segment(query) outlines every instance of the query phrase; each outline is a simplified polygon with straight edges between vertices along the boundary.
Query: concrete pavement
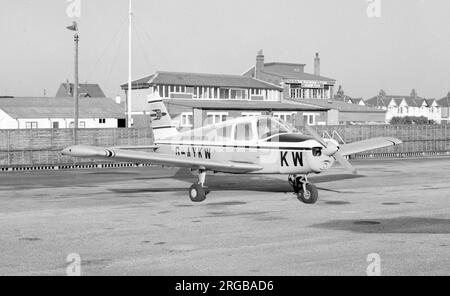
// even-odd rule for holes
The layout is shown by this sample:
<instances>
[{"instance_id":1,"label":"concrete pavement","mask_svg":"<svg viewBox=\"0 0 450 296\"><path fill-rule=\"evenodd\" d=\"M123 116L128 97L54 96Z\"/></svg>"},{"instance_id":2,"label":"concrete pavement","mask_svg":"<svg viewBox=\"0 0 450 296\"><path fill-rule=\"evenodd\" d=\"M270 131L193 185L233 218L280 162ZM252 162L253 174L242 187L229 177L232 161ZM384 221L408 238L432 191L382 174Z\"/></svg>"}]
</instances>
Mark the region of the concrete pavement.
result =
<instances>
[{"instance_id":1,"label":"concrete pavement","mask_svg":"<svg viewBox=\"0 0 450 296\"><path fill-rule=\"evenodd\" d=\"M286 176L215 175L207 177L207 183L212 191L203 204L192 204L186 191L195 179L189 172L156 167L116 169L14 173L0 175L0 275L66 275L66 257L74 252L81 256L82 275L366 275L368 254L376 253L381 257L381 275L450 275L450 158L433 159L380 161L376 160L352 161L359 172L359 176L348 175L337 167L325 175L320 175L310 178L321 190L318 204L308 205L299 202L291 191Z\"/></svg>"}]
</instances>

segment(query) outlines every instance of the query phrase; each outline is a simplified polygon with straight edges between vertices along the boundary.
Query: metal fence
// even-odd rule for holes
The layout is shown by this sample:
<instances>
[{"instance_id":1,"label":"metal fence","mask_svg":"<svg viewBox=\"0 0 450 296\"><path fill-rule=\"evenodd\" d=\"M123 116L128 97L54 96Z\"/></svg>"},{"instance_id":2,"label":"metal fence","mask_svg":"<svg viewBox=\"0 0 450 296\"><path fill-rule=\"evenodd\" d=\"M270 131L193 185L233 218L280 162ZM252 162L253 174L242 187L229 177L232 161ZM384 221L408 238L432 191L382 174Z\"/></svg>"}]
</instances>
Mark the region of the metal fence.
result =
<instances>
[{"instance_id":1,"label":"metal fence","mask_svg":"<svg viewBox=\"0 0 450 296\"><path fill-rule=\"evenodd\" d=\"M403 141L401 145L369 151L355 155L354 157L401 157L410 156L433 155L450 155L450 125L364 125L360 126L325 126L315 127L320 134L326 132L331 135L335 131L348 143L376 137L388 136L397 138Z\"/></svg>"},{"instance_id":2,"label":"metal fence","mask_svg":"<svg viewBox=\"0 0 450 296\"><path fill-rule=\"evenodd\" d=\"M71 164L78 162L74 158L62 156L60 152L73 143L73 132L69 129L32 129L28 130L0 130L0 167L27 166ZM78 133L78 144L109 147L113 146L136 145L151 145L153 140L152 131L149 127L142 129L80 129ZM88 162L84 159L83 162Z\"/></svg>"},{"instance_id":3,"label":"metal fence","mask_svg":"<svg viewBox=\"0 0 450 296\"><path fill-rule=\"evenodd\" d=\"M403 141L402 145L369 151L351 156L355 158L378 157L397 157L443 155L450 155L450 125L402 125L396 126L386 125L362 126L321 126L315 127L321 135L326 132L330 135L337 132L344 141L348 143L375 137L388 136L397 138ZM31 130L0 130L0 169L5 170L12 167L54 166L58 165L89 164L91 160L80 160L60 155L61 150L71 145L73 141L73 134L71 129L35 129ZM113 146L140 145L152 145L153 137L151 128L144 128L140 129L80 129L78 136L80 144L109 147Z\"/></svg>"}]
</instances>

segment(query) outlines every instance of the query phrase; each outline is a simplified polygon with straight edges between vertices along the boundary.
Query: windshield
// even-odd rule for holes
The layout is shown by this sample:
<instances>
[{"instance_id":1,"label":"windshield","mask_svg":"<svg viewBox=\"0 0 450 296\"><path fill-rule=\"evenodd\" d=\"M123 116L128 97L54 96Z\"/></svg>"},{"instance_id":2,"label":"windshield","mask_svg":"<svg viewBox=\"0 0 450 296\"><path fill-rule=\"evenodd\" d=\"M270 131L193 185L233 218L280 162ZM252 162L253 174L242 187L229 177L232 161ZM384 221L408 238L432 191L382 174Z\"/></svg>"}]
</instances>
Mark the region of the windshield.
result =
<instances>
[{"instance_id":1,"label":"windshield","mask_svg":"<svg viewBox=\"0 0 450 296\"><path fill-rule=\"evenodd\" d=\"M259 139L265 139L272 136L279 134L286 133L290 133L291 131L287 126L277 119L275 118L271 118L267 117L269 118L263 118L258 120L257 123L257 127L258 135Z\"/></svg>"}]
</instances>

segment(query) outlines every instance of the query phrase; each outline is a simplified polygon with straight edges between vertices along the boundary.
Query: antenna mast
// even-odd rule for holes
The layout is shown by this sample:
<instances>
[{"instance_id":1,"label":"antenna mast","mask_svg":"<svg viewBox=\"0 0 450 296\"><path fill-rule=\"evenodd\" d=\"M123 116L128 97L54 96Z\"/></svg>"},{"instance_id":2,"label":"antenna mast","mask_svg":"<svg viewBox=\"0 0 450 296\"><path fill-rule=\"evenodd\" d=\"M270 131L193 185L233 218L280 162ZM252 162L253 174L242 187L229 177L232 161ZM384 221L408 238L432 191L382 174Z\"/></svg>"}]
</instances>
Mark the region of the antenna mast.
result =
<instances>
[{"instance_id":1,"label":"antenna mast","mask_svg":"<svg viewBox=\"0 0 450 296\"><path fill-rule=\"evenodd\" d=\"M132 0L129 0L129 52L128 83L127 104L127 124L128 128L132 127L132 112L131 108L132 104L131 105L132 95L132 73L131 75L132 69L132 35L131 37L132 31L132 19L133 15L132 8Z\"/></svg>"}]
</instances>

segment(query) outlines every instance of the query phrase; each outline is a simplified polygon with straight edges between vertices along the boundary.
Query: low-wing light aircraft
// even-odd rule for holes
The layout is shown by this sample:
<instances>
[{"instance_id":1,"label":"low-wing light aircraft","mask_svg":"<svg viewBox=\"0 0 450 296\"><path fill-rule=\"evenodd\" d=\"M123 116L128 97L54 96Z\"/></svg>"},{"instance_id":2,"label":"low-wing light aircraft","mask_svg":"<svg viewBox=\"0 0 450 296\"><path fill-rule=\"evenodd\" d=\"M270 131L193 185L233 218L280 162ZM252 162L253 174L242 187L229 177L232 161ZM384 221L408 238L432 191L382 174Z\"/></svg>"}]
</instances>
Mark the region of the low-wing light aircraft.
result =
<instances>
[{"instance_id":1,"label":"low-wing light aircraft","mask_svg":"<svg viewBox=\"0 0 450 296\"><path fill-rule=\"evenodd\" d=\"M380 137L342 145L332 139L324 139L318 135L316 131L307 125L304 126L310 135L295 132L282 121L274 117L266 116L243 117L179 133L172 124L171 119L162 100L156 99L149 101L149 107L153 110L152 119L155 140L154 145L146 147L153 152L139 151L136 146L106 148L80 145L69 147L63 150L62 154L67 156L106 159L136 163L149 163L158 165L189 168L193 171L198 172L198 181L190 186L189 197L194 202L203 202L209 192L205 184L206 174L218 172L236 174L282 174L289 175L288 180L299 200L308 204L314 204L318 198L318 192L316 187L308 181L308 175L321 173L331 168L336 161L346 168L356 172L348 161L346 157L352 154L384 147L402 144L399 139L388 137Z\"/></svg>"}]
</instances>

